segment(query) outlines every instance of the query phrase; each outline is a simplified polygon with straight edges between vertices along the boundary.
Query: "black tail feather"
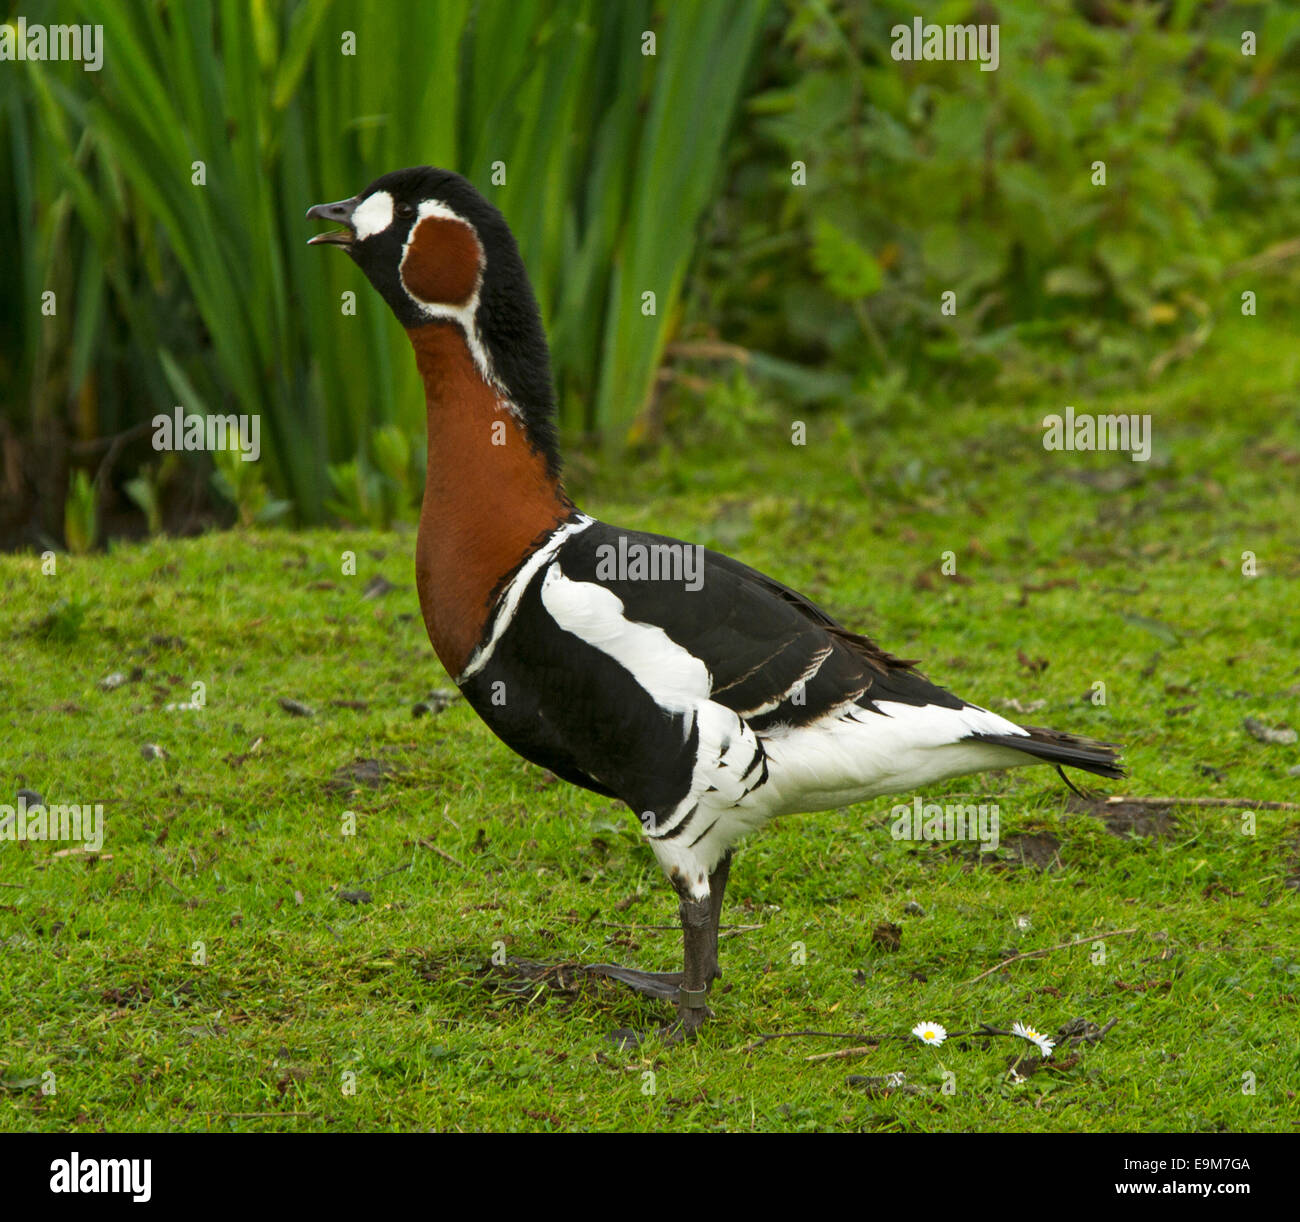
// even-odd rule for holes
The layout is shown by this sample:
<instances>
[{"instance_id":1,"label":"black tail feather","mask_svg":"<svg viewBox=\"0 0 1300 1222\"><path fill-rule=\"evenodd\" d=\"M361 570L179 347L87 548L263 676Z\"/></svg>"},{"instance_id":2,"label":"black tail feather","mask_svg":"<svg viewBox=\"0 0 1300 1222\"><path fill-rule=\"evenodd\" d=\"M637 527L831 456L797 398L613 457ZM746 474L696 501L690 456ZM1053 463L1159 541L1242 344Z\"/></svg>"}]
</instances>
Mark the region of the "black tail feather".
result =
<instances>
[{"instance_id":1,"label":"black tail feather","mask_svg":"<svg viewBox=\"0 0 1300 1222\"><path fill-rule=\"evenodd\" d=\"M1011 748L1051 763L1080 769L1109 779L1121 779L1127 774L1119 762L1118 745L1039 727L1023 727L1028 734L1027 738L1016 735L978 734L970 736L974 740Z\"/></svg>"}]
</instances>

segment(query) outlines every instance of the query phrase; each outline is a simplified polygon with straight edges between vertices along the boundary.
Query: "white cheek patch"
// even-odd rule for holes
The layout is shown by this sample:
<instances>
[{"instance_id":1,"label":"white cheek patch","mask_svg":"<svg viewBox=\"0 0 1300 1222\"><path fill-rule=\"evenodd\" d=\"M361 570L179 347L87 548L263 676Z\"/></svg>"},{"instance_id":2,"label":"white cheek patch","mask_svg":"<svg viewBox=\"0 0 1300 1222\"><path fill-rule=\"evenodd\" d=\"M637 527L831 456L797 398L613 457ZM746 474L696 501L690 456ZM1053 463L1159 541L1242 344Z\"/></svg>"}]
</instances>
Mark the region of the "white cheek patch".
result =
<instances>
[{"instance_id":1,"label":"white cheek patch","mask_svg":"<svg viewBox=\"0 0 1300 1222\"><path fill-rule=\"evenodd\" d=\"M369 197L354 210L351 219L357 241L364 240L385 230L392 222L394 214L394 199L387 191L379 191Z\"/></svg>"}]
</instances>

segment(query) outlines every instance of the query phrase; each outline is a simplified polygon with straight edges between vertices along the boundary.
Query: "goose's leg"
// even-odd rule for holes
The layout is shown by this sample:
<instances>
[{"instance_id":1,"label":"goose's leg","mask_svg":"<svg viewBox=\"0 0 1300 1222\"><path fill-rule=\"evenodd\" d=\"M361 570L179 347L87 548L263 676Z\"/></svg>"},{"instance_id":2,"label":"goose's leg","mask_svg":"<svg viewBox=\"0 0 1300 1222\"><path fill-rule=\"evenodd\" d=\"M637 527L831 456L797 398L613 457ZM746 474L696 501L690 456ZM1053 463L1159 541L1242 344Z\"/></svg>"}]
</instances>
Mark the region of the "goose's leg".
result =
<instances>
[{"instance_id":1,"label":"goose's leg","mask_svg":"<svg viewBox=\"0 0 1300 1222\"><path fill-rule=\"evenodd\" d=\"M709 879L709 896L700 900L682 899L679 910L683 928L685 965L677 997L679 1021L669 1034L676 1039L689 1039L694 1037L712 1013L707 1006L707 996L713 980L722 976L718 960L718 936L723 898L729 875L730 857L729 853L718 863Z\"/></svg>"},{"instance_id":2,"label":"goose's leg","mask_svg":"<svg viewBox=\"0 0 1300 1222\"><path fill-rule=\"evenodd\" d=\"M604 965L597 970L642 992L677 1002L678 1020L669 1027L659 1030L658 1035L671 1045L694 1037L711 1013L707 1006L708 989L717 970L717 934L711 895L695 900L684 894L679 903L679 914L683 931L684 969L681 973L650 974ZM611 1034L612 1041L622 1048L636 1047L643 1042L643 1034L632 1030L620 1029ZM656 991L672 978L676 981L668 992Z\"/></svg>"},{"instance_id":3,"label":"goose's leg","mask_svg":"<svg viewBox=\"0 0 1300 1222\"><path fill-rule=\"evenodd\" d=\"M586 971L624 984L638 992L661 1000L678 1001L684 972L647 972L614 964L597 964L586 967ZM705 989L711 981L723 976L718 961L717 944L723 898L729 875L731 855L729 851L715 868L710 878L708 937L703 944ZM687 917L679 908L686 939ZM692 952L687 948L687 957Z\"/></svg>"},{"instance_id":4,"label":"goose's leg","mask_svg":"<svg viewBox=\"0 0 1300 1222\"><path fill-rule=\"evenodd\" d=\"M722 978L722 973L718 960L717 945L723 899L728 880L731 861L731 852L729 849L715 868L709 879L710 893L712 937L711 960L711 979Z\"/></svg>"},{"instance_id":5,"label":"goose's leg","mask_svg":"<svg viewBox=\"0 0 1300 1222\"><path fill-rule=\"evenodd\" d=\"M649 973L614 965L596 965L586 969L623 983L641 993L677 1003L678 1021L658 1033L671 1044L693 1038L712 1014L707 1005L708 992L713 980L723 976L718 961L718 940L722 905L729 874L731 855L729 851L719 862L709 877L709 894L693 900L683 887L679 889L679 915L683 931L684 971L668 973ZM625 1048L638 1045L643 1037L636 1032L622 1029L611 1034L614 1042Z\"/></svg>"},{"instance_id":6,"label":"goose's leg","mask_svg":"<svg viewBox=\"0 0 1300 1222\"><path fill-rule=\"evenodd\" d=\"M677 996L678 1024L668 1033L673 1040L693 1038L711 1014L707 1006L708 991L717 968L717 931L713 921L713 908L710 896L700 900L683 899L679 906L684 945L684 969Z\"/></svg>"}]
</instances>

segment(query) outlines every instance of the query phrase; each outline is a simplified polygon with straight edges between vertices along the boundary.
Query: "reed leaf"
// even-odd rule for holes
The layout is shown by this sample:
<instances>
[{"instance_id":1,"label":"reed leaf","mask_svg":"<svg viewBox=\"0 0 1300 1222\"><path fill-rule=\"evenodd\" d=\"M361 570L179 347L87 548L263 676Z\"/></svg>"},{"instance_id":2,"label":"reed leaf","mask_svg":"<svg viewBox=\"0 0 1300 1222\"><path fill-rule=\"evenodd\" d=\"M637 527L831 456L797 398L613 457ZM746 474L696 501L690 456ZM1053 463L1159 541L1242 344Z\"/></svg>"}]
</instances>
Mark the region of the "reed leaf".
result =
<instances>
[{"instance_id":1,"label":"reed leaf","mask_svg":"<svg viewBox=\"0 0 1300 1222\"><path fill-rule=\"evenodd\" d=\"M57 5L31 0L27 19L103 26L103 71L89 74L77 64L30 63L0 83L0 186L13 202L0 208L1 240L18 255L24 309L56 280L75 303L74 315L45 330L8 305L0 356L5 415L16 433L27 434L40 414L64 420L81 403L73 435L125 428L170 409L183 391L188 409L261 414L264 481L273 493L291 498L301 521L319 520L334 493L328 468L392 466L394 427L420 452L424 405L409 350L383 304L348 260L306 248L308 205L353 194L387 170L424 162L459 169L504 211L521 244L551 335L565 427L600 430L617 450L647 401L674 319L767 0L625 0L435 0L417 5L373 0L138 0L69 0ZM644 291L656 293L657 313L640 312ZM642 54L645 31L657 36L656 55ZM385 455L368 454L375 437L384 437Z\"/></svg>"}]
</instances>

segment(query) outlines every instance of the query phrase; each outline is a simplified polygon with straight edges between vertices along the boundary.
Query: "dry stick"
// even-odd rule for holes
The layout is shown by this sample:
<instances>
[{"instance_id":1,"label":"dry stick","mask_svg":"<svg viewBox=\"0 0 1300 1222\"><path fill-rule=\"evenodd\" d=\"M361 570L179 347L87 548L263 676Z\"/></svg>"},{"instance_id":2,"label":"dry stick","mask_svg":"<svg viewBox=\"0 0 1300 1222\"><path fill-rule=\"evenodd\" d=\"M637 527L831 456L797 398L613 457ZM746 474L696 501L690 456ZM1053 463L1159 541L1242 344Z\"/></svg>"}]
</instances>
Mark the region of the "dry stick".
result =
<instances>
[{"instance_id":1,"label":"dry stick","mask_svg":"<svg viewBox=\"0 0 1300 1222\"><path fill-rule=\"evenodd\" d=\"M1205 807L1244 807L1252 809L1263 809L1300 810L1300 803L1246 799L1238 799L1211 797L1134 797L1113 795L1107 798L1107 805L1126 803L1134 803L1156 807L1190 806Z\"/></svg>"},{"instance_id":2,"label":"dry stick","mask_svg":"<svg viewBox=\"0 0 1300 1222\"><path fill-rule=\"evenodd\" d=\"M146 422L132 426L123 432L87 440L81 440L71 443L69 449L74 455L85 456L125 443L147 434L153 427L152 423Z\"/></svg>"},{"instance_id":3,"label":"dry stick","mask_svg":"<svg viewBox=\"0 0 1300 1222\"><path fill-rule=\"evenodd\" d=\"M202 1114L210 1116L219 1116L225 1118L254 1118L277 1117L313 1117L315 1113L300 1111L292 1111L288 1112L276 1111L252 1112L218 1112L210 1111Z\"/></svg>"},{"instance_id":4,"label":"dry stick","mask_svg":"<svg viewBox=\"0 0 1300 1222\"><path fill-rule=\"evenodd\" d=\"M1186 334L1170 348L1156 356L1148 365L1148 376L1159 376L1173 361L1186 359L1198 350L1207 340L1213 329L1212 323L1206 320L1192 332Z\"/></svg>"},{"instance_id":5,"label":"dry stick","mask_svg":"<svg viewBox=\"0 0 1300 1222\"><path fill-rule=\"evenodd\" d=\"M597 923L603 927L631 930L660 930L674 932L680 931L681 924L657 924L602 922ZM733 936L740 933L749 932L762 929L764 925L741 925L737 926L719 925L720 936Z\"/></svg>"},{"instance_id":6,"label":"dry stick","mask_svg":"<svg viewBox=\"0 0 1300 1222\"><path fill-rule=\"evenodd\" d=\"M872 1053L878 1050L878 1045L865 1045L863 1046L837 1050L833 1052L813 1055L805 1057L805 1061L809 1063L837 1059L842 1059L854 1056Z\"/></svg>"},{"instance_id":7,"label":"dry stick","mask_svg":"<svg viewBox=\"0 0 1300 1222\"><path fill-rule=\"evenodd\" d=\"M1243 273L1259 271L1274 263L1280 262L1300 254L1300 238L1293 238L1275 244L1256 254L1231 265L1222 273L1225 278L1231 279Z\"/></svg>"},{"instance_id":8,"label":"dry stick","mask_svg":"<svg viewBox=\"0 0 1300 1222\"><path fill-rule=\"evenodd\" d=\"M764 925L747 925L749 926L720 927L719 940L725 938L763 929Z\"/></svg>"},{"instance_id":9,"label":"dry stick","mask_svg":"<svg viewBox=\"0 0 1300 1222\"><path fill-rule=\"evenodd\" d=\"M173 890L184 900L188 903L190 899L179 888L161 873L155 872L155 877Z\"/></svg>"},{"instance_id":10,"label":"dry stick","mask_svg":"<svg viewBox=\"0 0 1300 1222\"><path fill-rule=\"evenodd\" d=\"M1067 1042L1070 1048L1076 1048L1080 1043L1099 1042L1118 1022L1117 1017L1112 1017L1105 1025L1094 1032L1085 1034L1067 1037Z\"/></svg>"},{"instance_id":11,"label":"dry stick","mask_svg":"<svg viewBox=\"0 0 1300 1222\"><path fill-rule=\"evenodd\" d=\"M896 1034L884 1034L879 1036L865 1035L861 1033L837 1033L809 1030L799 1030L799 1031L759 1034L754 1041L739 1050L743 1052L753 1051L761 1047L768 1041L784 1038L806 1037L863 1040L878 1042L894 1039L904 1039L908 1037Z\"/></svg>"},{"instance_id":12,"label":"dry stick","mask_svg":"<svg viewBox=\"0 0 1300 1222\"><path fill-rule=\"evenodd\" d=\"M362 881L369 882L376 882L397 873L412 869L412 862L407 863L366 879Z\"/></svg>"},{"instance_id":13,"label":"dry stick","mask_svg":"<svg viewBox=\"0 0 1300 1222\"><path fill-rule=\"evenodd\" d=\"M426 838L422 838L417 842L422 846L433 851L440 856L463 869L467 869L464 863Z\"/></svg>"},{"instance_id":14,"label":"dry stick","mask_svg":"<svg viewBox=\"0 0 1300 1222\"><path fill-rule=\"evenodd\" d=\"M632 930L651 930L680 931L681 924L651 924L602 922L598 923L604 927Z\"/></svg>"},{"instance_id":15,"label":"dry stick","mask_svg":"<svg viewBox=\"0 0 1300 1222\"><path fill-rule=\"evenodd\" d=\"M1014 962L1047 954L1057 950L1069 948L1111 937L1127 936L1138 932L1137 927L1095 934L1053 946L1020 953L1006 959L959 987L969 986L993 974Z\"/></svg>"},{"instance_id":16,"label":"dry stick","mask_svg":"<svg viewBox=\"0 0 1300 1222\"><path fill-rule=\"evenodd\" d=\"M704 341L680 341L667 345L666 354L671 357L710 359L731 359L744 366L749 365L753 355L750 350L731 343L706 340Z\"/></svg>"},{"instance_id":17,"label":"dry stick","mask_svg":"<svg viewBox=\"0 0 1300 1222\"><path fill-rule=\"evenodd\" d=\"M106 453L99 463L94 480L94 488L98 497L117 458L123 448L131 442L146 435L153 427L152 422L143 422L108 439L109 443Z\"/></svg>"}]
</instances>

